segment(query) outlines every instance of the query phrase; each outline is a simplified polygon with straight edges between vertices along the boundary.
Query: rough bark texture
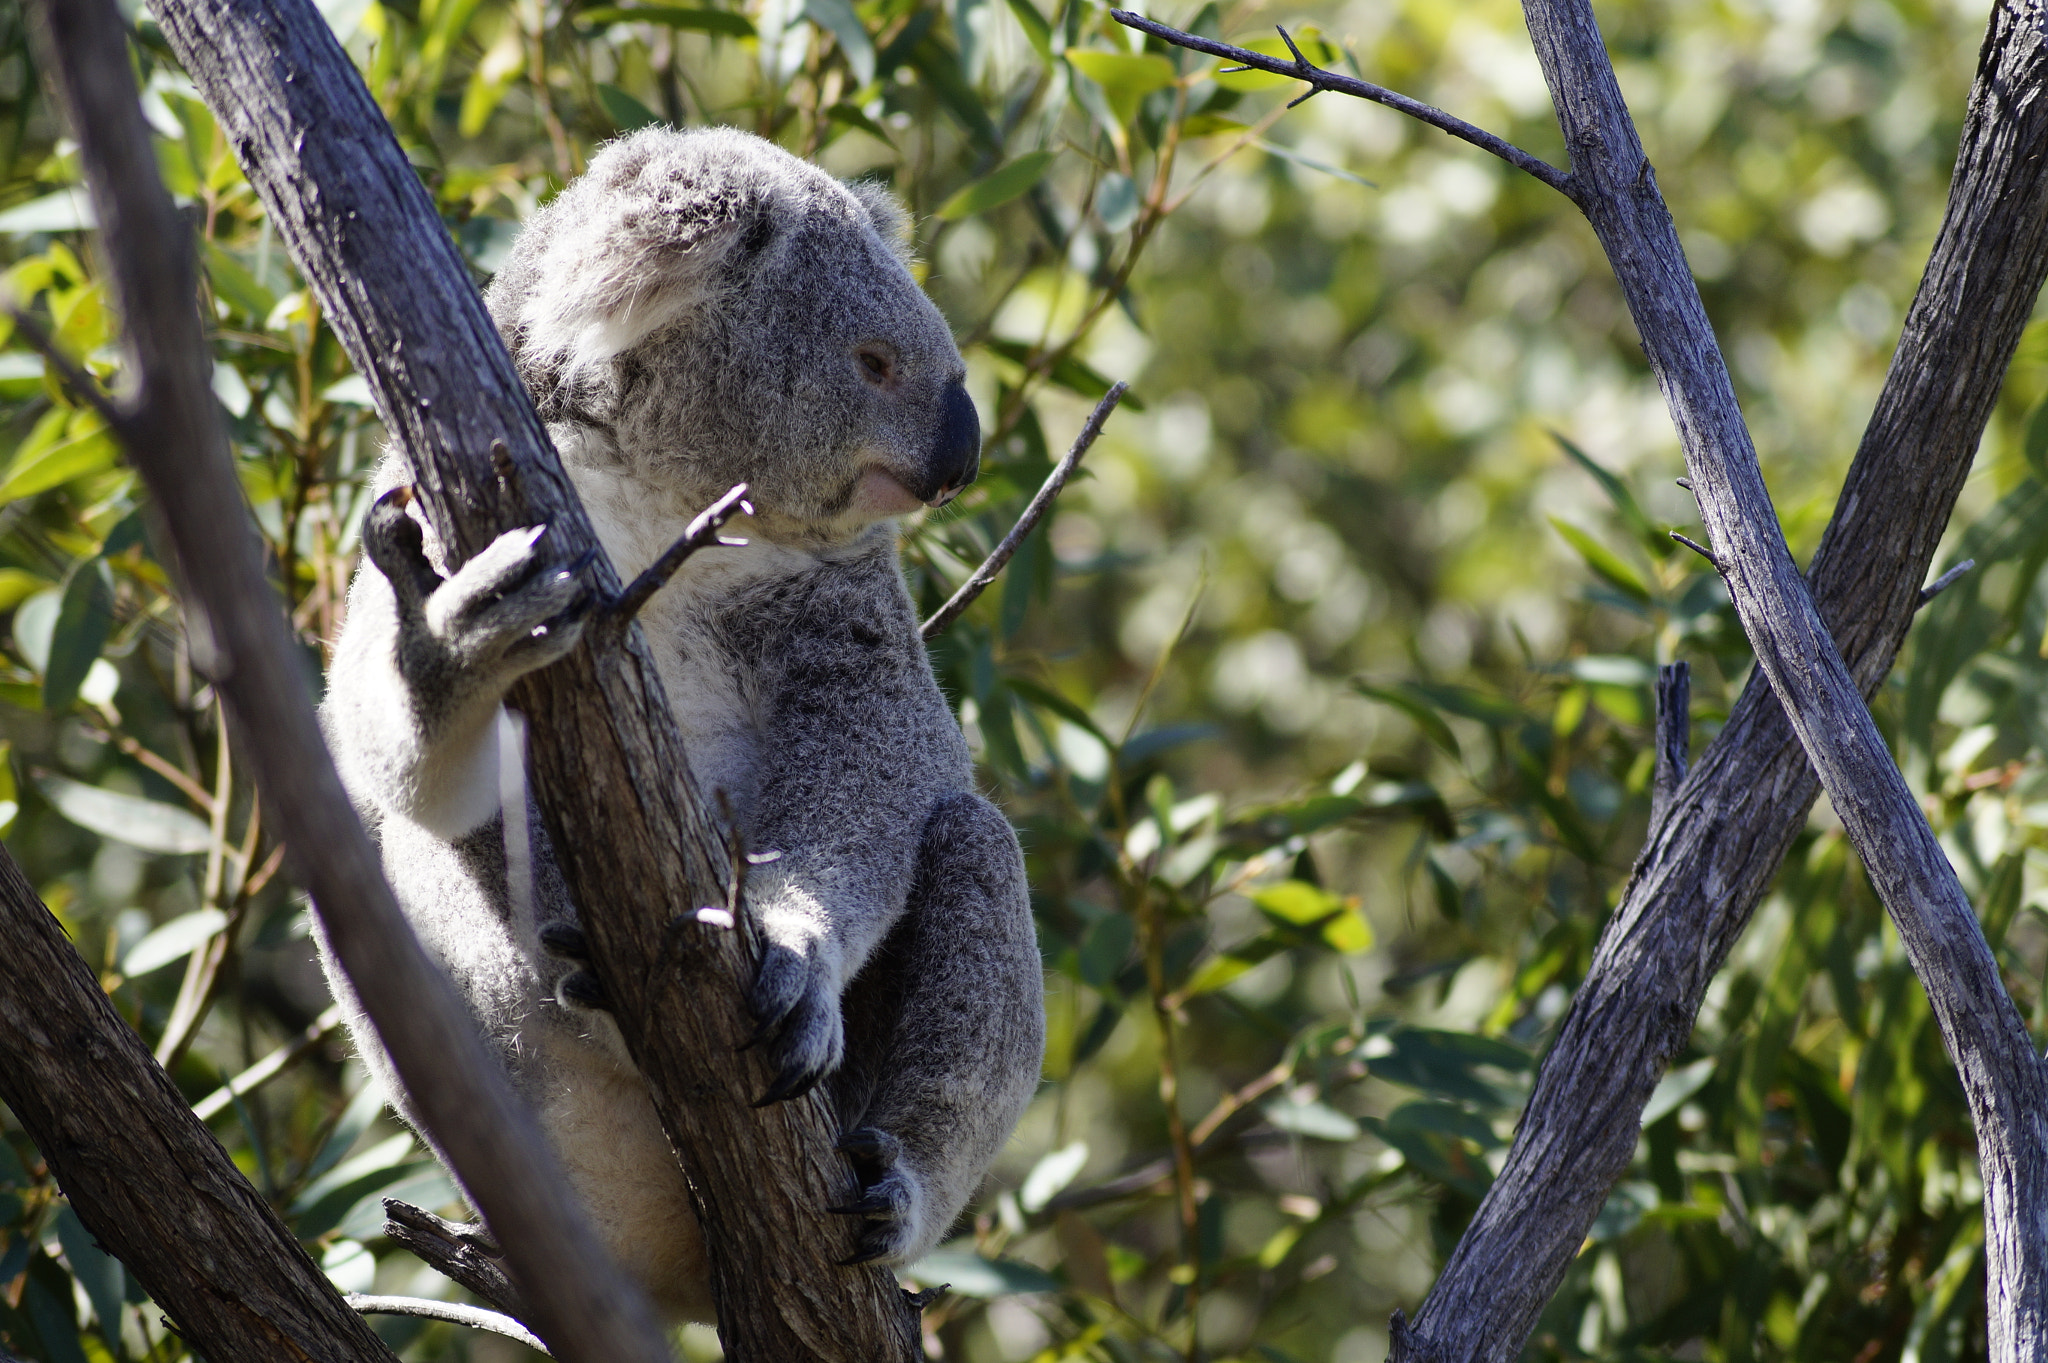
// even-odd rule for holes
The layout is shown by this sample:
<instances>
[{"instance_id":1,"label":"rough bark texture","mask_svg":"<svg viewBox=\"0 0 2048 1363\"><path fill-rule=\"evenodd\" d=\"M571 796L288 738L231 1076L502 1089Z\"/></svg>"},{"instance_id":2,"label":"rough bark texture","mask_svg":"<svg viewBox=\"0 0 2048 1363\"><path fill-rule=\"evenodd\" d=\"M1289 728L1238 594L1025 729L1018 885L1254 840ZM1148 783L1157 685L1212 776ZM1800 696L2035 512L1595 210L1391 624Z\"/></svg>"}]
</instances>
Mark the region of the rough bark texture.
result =
<instances>
[{"instance_id":1,"label":"rough bark texture","mask_svg":"<svg viewBox=\"0 0 2048 1363\"><path fill-rule=\"evenodd\" d=\"M196 664L217 686L272 819L398 1069L486 1215L512 1243L507 1256L532 1305L530 1322L560 1356L590 1363L665 1359L668 1351L647 1305L608 1263L600 1242L569 1198L532 1116L521 1108L449 982L428 959L402 917L330 761L312 713L310 686L280 601L267 582L212 394L206 342L199 325L191 235L162 186L133 83L125 33L112 0L38 0L37 8L82 156L129 351L135 395L115 416L114 429L145 479L175 552ZM124 1227L66 1181L83 1220L111 1244ZM45 1092L44 1101L90 1102L76 1071L68 1087ZM174 1232L158 1248L176 1252Z\"/></svg>"},{"instance_id":2,"label":"rough bark texture","mask_svg":"<svg viewBox=\"0 0 2048 1363\"><path fill-rule=\"evenodd\" d=\"M1765 613L1804 632L1791 641L1765 630L1758 653L1804 694L1826 686L1832 715L1808 717L1832 758L1859 849L1900 925L1970 1093L1985 1174L1992 1260L1991 1327L1997 1358L2037 1357L2041 1346L2043 1080L2029 1042L1959 891L1930 903L1909 882L1953 879L1865 715L1848 715L1885 677L1910 624L1929 565L2048 267L2048 63L2035 6L2003 0L1992 13L1942 227L1884 388L1809 576L1813 596L1840 655L1797 602L1777 533L1753 474L1738 496L1725 473L1700 484L1716 553L1731 570L1754 638L1758 577L1779 600ZM1394 1359L1515 1359L1635 1147L1642 1110L1667 1064L1684 1046L1706 988L1777 871L1820 785L1772 685L1756 677L1657 825L1542 1069L1507 1162L1413 1325L1396 1324ZM1683 434L1696 481L1727 457L1755 466L1717 351L1591 21L1581 7L1532 3L1527 7L1573 153L1574 192L1609 250ZM1890 806L1874 809L1870 798L1889 786ZM1850 762L1834 748L1860 747Z\"/></svg>"},{"instance_id":3,"label":"rough bark texture","mask_svg":"<svg viewBox=\"0 0 2048 1363\"><path fill-rule=\"evenodd\" d=\"M37 1145L84 1224L135 1275L185 1338L214 1363L267 1363L295 1359L396 1363L396 1359L338 1293L235 1165L99 987L99 983L5 850L0 848L0 960L8 972L0 996L0 1096Z\"/></svg>"},{"instance_id":4,"label":"rough bark texture","mask_svg":"<svg viewBox=\"0 0 2048 1363\"><path fill-rule=\"evenodd\" d=\"M855 1226L826 1212L856 1191L822 1096L754 1110L749 1103L773 1078L762 1054L736 1054L751 1030L741 994L758 954L751 932L702 927L681 913L725 898L718 843L694 787L650 657L635 627L622 633L592 630L577 653L521 683L513 702L530 717L533 783L624 1035L683 1162L711 1255L723 1342L736 1363L911 1360L921 1355L916 1317L886 1269L835 1267L854 1251ZM209 105L414 467L423 504L458 562L516 526L545 522L566 560L598 544L446 230L354 68L308 0L157 0L152 11ZM502 441L512 473L501 478L488 452ZM596 581L614 593L619 580L600 556ZM517 1233L492 1221L510 1254Z\"/></svg>"}]
</instances>

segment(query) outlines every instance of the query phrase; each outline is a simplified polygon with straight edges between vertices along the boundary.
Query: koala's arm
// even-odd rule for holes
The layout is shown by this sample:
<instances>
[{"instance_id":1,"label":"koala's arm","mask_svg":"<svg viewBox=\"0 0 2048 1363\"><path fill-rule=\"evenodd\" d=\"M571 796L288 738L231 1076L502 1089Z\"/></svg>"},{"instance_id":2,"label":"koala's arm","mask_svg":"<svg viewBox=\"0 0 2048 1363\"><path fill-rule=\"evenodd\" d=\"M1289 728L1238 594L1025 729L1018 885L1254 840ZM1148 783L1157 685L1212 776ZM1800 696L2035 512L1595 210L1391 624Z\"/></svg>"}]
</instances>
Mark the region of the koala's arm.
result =
<instances>
[{"instance_id":1,"label":"koala's arm","mask_svg":"<svg viewBox=\"0 0 2048 1363\"><path fill-rule=\"evenodd\" d=\"M346 787L367 818L402 817L450 841L482 824L499 810L496 719L504 693L517 677L564 654L575 642L588 595L578 573L548 564L540 527L510 531L445 581L428 561L421 527L406 514L402 496L387 492L373 507L364 525L365 557L351 589L347 618L336 646L322 721Z\"/></svg>"},{"instance_id":2,"label":"koala's arm","mask_svg":"<svg viewBox=\"0 0 2048 1363\"><path fill-rule=\"evenodd\" d=\"M885 558L877 554L817 575L758 637L771 639L756 671L755 716L760 762L748 807L741 815L753 851L780 855L750 870L747 898L769 944L750 1001L781 1072L770 1097L793 1097L839 1066L845 1050L839 999L901 915L915 878L922 829L931 811L946 795L970 788L971 768L964 742L933 678L892 553Z\"/></svg>"}]
</instances>

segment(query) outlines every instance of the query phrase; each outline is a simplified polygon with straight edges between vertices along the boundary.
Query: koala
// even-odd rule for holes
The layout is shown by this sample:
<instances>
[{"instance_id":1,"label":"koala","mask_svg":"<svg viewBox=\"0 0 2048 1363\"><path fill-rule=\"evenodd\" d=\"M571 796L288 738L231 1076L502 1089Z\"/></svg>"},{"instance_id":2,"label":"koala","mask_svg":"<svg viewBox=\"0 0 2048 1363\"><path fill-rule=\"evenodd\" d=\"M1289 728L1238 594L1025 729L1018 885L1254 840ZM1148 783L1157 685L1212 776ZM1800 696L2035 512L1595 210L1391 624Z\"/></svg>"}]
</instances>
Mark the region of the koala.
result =
<instances>
[{"instance_id":1,"label":"koala","mask_svg":"<svg viewBox=\"0 0 2048 1363\"><path fill-rule=\"evenodd\" d=\"M627 580L651 563L701 509L738 481L750 484L751 512L727 528L748 543L698 552L640 613L695 781L762 861L749 872L746 901L768 944L748 1001L778 1071L764 1102L826 1086L860 1190L840 1211L863 1218L856 1261L915 1262L949 1230L1035 1091L1043 1052L1042 978L1018 841L1002 813L976 792L968 750L931 671L898 560L896 517L948 501L978 474L980 431L950 330L909 273L905 213L880 187L843 183L763 140L735 131L649 128L607 146L579 179L530 220L485 298L607 552ZM409 470L386 456L321 715L345 783L377 839L391 884L424 944L450 972L617 1258L672 1319L710 1319L707 1265L682 1175L586 961L575 908L518 771L504 772L507 687L576 646L592 592L539 526L506 533L456 572L403 492ZM351 990L322 950L367 1061L412 1114Z\"/></svg>"}]
</instances>

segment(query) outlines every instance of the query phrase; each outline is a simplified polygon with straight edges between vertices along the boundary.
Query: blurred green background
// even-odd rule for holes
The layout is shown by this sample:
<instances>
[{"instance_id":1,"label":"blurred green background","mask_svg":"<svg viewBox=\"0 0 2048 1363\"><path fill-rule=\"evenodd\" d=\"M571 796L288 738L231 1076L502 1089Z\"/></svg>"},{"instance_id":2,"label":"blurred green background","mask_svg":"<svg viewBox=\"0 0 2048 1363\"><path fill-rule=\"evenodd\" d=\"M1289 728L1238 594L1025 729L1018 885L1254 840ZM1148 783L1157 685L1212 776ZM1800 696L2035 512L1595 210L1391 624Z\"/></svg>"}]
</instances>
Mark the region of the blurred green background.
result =
<instances>
[{"instance_id":1,"label":"blurred green background","mask_svg":"<svg viewBox=\"0 0 2048 1363\"><path fill-rule=\"evenodd\" d=\"M925 1316L934 1359L1369 1363L1385 1356L1388 1312L1415 1309L1498 1165L1534 1068L1626 877L1646 820L1653 667L1692 663L1696 746L1711 740L1751 661L1717 580L1663 532L1696 529L1674 435L1592 234L1562 199L1478 152L1376 107L1326 94L1285 113L1288 84L1133 40L1096 0L761 0L715 8L528 0L331 0L325 6L483 282L517 228L606 138L650 121L734 123L901 194L915 212L921 272L961 337L990 445L976 490L905 533L913 590L935 606L999 537L1111 379L1133 387L1078 479L999 584L932 651L992 788L1025 835L1044 950L1051 1031L1044 1089L957 1237L915 1279L956 1288ZM185 651L179 610L112 440L16 337L0 353L0 805L10 849L238 1161L345 1287L455 1295L378 1235L381 1195L445 1204L453 1192L334 1035L297 897ZM1649 1107L1641 1147L1529 1349L1534 1358L1940 1360L1983 1355L1981 1192L1961 1093L1899 947L1824 803L1705 1004L1696 1037ZM1795 554L1818 541L1936 227L1986 8L1911 0L1617 1L1599 16L1723 344ZM2048 423L2030 419L2048 381L2048 331L2029 330L1942 558L1981 566L1926 611L1877 712L1969 887L2023 1009L2046 1035ZM219 400L312 671L337 625L380 431L366 394L144 10L134 56L166 180L203 238ZM1276 51L1282 22L1313 57L1435 103L1554 160L1563 152L1516 7L1496 0L1355 0L1345 5L1160 7L1157 17ZM116 386L120 353L68 143L41 87L17 5L0 3L0 260L11 296ZM0 1341L42 1363L189 1358L132 1279L94 1247L11 1117L0 1140ZM381 1320L408 1359L509 1359L520 1350L450 1326ZM209 1099L226 1077L308 1034L293 1065L239 1100ZM692 1327L685 1356L717 1357L714 1334Z\"/></svg>"}]
</instances>

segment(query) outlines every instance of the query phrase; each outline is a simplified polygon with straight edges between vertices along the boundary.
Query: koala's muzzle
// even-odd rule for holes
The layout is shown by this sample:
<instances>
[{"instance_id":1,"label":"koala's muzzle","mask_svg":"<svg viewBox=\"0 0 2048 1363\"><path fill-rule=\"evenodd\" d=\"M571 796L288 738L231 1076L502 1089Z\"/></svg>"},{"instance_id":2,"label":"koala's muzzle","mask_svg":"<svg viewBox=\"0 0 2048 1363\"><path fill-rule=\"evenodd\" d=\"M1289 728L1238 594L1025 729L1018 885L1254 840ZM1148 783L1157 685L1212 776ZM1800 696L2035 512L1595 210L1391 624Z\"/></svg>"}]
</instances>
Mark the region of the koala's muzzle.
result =
<instances>
[{"instance_id":1,"label":"koala's muzzle","mask_svg":"<svg viewBox=\"0 0 2048 1363\"><path fill-rule=\"evenodd\" d=\"M926 459L924 484L915 490L919 499L934 507L946 504L978 476L981 438L977 411L962 382L956 380L945 389L935 441Z\"/></svg>"}]
</instances>

